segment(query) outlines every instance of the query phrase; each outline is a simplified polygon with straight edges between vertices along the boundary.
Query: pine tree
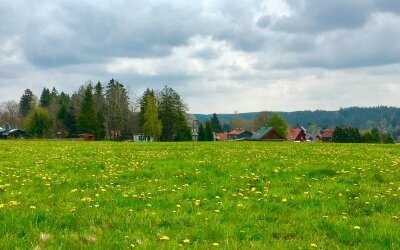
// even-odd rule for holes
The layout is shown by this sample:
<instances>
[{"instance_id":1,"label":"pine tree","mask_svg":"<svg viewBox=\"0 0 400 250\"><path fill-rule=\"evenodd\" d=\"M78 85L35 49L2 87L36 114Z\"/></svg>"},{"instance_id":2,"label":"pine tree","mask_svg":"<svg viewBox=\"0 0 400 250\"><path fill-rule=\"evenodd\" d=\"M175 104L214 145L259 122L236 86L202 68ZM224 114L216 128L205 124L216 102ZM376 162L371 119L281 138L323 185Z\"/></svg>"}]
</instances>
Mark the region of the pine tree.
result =
<instances>
[{"instance_id":1,"label":"pine tree","mask_svg":"<svg viewBox=\"0 0 400 250\"><path fill-rule=\"evenodd\" d=\"M94 104L93 96L92 91L92 86L88 85L85 91L80 110L80 113L79 113L77 126L80 133L91 133L95 134L98 130L99 125L98 124L98 120Z\"/></svg>"},{"instance_id":2,"label":"pine tree","mask_svg":"<svg viewBox=\"0 0 400 250\"><path fill-rule=\"evenodd\" d=\"M223 130L217 115L216 113L213 113L211 120L211 125L212 131L218 133L223 132Z\"/></svg>"},{"instance_id":3,"label":"pine tree","mask_svg":"<svg viewBox=\"0 0 400 250\"><path fill-rule=\"evenodd\" d=\"M158 115L158 110L157 101L154 96L150 95L148 95L145 107L144 114L144 123L142 127L142 131L147 135L153 137L156 141L160 137L162 129L161 121L159 120Z\"/></svg>"},{"instance_id":4,"label":"pine tree","mask_svg":"<svg viewBox=\"0 0 400 250\"><path fill-rule=\"evenodd\" d=\"M206 121L205 130L205 140L208 141L213 141L214 139L213 133L210 121Z\"/></svg>"},{"instance_id":5,"label":"pine tree","mask_svg":"<svg viewBox=\"0 0 400 250\"><path fill-rule=\"evenodd\" d=\"M166 85L161 92L161 100L159 106L159 113L160 119L162 123L161 141L187 141L191 140L191 132L186 120L185 116L184 105L179 95L176 91Z\"/></svg>"},{"instance_id":6,"label":"pine tree","mask_svg":"<svg viewBox=\"0 0 400 250\"><path fill-rule=\"evenodd\" d=\"M205 130L203 124L204 123L200 123L198 130L198 141L206 141L206 137Z\"/></svg>"},{"instance_id":7,"label":"pine tree","mask_svg":"<svg viewBox=\"0 0 400 250\"><path fill-rule=\"evenodd\" d=\"M48 107L50 105L51 95L50 90L46 88L44 88L40 97L40 106L43 107Z\"/></svg>"},{"instance_id":8,"label":"pine tree","mask_svg":"<svg viewBox=\"0 0 400 250\"><path fill-rule=\"evenodd\" d=\"M19 105L19 111L22 117L25 118L35 106L35 97L30 89L26 89L20 100Z\"/></svg>"},{"instance_id":9,"label":"pine tree","mask_svg":"<svg viewBox=\"0 0 400 250\"><path fill-rule=\"evenodd\" d=\"M98 121L98 130L95 135L96 139L100 140L104 138L106 134L105 120L106 112L106 103L104 95L104 89L101 83L99 82L95 85L94 90L94 96L93 94L95 108L96 110Z\"/></svg>"}]
</instances>

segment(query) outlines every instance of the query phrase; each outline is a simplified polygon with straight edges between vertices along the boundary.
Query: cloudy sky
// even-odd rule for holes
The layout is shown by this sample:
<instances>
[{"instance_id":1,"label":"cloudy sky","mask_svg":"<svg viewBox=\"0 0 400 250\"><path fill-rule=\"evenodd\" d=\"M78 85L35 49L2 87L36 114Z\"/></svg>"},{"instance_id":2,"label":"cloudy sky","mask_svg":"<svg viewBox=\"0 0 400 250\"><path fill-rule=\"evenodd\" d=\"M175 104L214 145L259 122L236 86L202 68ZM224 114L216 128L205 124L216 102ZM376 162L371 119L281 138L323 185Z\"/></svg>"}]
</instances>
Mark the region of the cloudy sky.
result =
<instances>
[{"instance_id":1,"label":"cloudy sky","mask_svg":"<svg viewBox=\"0 0 400 250\"><path fill-rule=\"evenodd\" d=\"M165 85L169 85L179 92L188 105L190 113L241 112L269 110L286 111L324 109L333 110L342 107L387 105L400 106L400 0L238 0L198 0L194 1L128 0L101 1L95 0L0 0L0 102L13 99L18 101L25 89L30 88L39 96L43 87L54 87L70 94L87 81L107 83L111 78L117 79L127 87L133 96L140 96L146 87L160 89Z\"/></svg>"}]
</instances>

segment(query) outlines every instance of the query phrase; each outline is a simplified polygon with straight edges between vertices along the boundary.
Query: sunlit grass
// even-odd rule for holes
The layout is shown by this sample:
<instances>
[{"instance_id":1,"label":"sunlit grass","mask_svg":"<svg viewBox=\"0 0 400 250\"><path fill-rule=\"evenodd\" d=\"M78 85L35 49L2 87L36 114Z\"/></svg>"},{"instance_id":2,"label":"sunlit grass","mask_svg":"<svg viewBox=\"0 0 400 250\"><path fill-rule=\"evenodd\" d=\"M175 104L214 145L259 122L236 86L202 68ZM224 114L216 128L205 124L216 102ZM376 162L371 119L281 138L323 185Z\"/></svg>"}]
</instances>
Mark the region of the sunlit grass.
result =
<instances>
[{"instance_id":1,"label":"sunlit grass","mask_svg":"<svg viewBox=\"0 0 400 250\"><path fill-rule=\"evenodd\" d=\"M356 248L365 249L400 248L399 220L400 212L400 148L395 145L375 145L271 143L238 142L234 143L161 143L145 144L131 143L55 141L0 141L0 248L43 249L72 249L93 248L102 249L125 248L155 249L194 248L256 249L275 248L309 249L314 248Z\"/></svg>"}]
</instances>

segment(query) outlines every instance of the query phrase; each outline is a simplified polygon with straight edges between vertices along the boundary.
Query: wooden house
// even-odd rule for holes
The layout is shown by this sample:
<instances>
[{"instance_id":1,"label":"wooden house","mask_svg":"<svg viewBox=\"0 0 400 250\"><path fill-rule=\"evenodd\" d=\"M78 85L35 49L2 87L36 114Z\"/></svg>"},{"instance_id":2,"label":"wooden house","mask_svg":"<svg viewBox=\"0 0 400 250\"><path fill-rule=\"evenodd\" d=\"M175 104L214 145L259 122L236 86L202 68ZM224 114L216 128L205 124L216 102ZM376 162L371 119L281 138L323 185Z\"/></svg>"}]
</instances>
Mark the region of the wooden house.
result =
<instances>
[{"instance_id":1,"label":"wooden house","mask_svg":"<svg viewBox=\"0 0 400 250\"><path fill-rule=\"evenodd\" d=\"M322 142L332 142L333 140L333 131L332 129L328 129L326 130L325 130L321 133L319 137Z\"/></svg>"},{"instance_id":2,"label":"wooden house","mask_svg":"<svg viewBox=\"0 0 400 250\"><path fill-rule=\"evenodd\" d=\"M307 136L306 134L306 130L303 128L292 128L287 130L287 134L286 139L289 141L298 141L303 142L301 141L306 141Z\"/></svg>"},{"instance_id":3,"label":"wooden house","mask_svg":"<svg viewBox=\"0 0 400 250\"><path fill-rule=\"evenodd\" d=\"M251 137L247 140L256 141L285 141L286 139L286 138L279 134L274 128L270 127L262 127Z\"/></svg>"}]
</instances>

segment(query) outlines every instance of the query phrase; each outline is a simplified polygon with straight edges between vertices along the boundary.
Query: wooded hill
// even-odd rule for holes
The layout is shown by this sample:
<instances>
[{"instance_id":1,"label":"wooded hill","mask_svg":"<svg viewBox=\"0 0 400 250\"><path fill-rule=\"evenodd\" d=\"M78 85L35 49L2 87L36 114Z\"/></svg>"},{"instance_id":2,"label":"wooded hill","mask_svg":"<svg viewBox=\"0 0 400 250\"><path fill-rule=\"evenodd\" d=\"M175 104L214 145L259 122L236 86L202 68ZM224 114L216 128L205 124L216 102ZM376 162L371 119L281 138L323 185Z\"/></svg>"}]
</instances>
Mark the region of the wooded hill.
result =
<instances>
[{"instance_id":1,"label":"wooded hill","mask_svg":"<svg viewBox=\"0 0 400 250\"><path fill-rule=\"evenodd\" d=\"M358 107L342 108L337 111L327 111L323 110L309 111L281 112L276 112L292 127L297 127L302 126L306 128L310 127L312 125L317 125L322 129L329 128L333 128L338 125L352 126L364 130L376 127L383 131L391 132L395 135L400 134L400 108L383 106L379 106L377 107ZM253 121L259 112L248 112L250 113L228 114L217 114L222 124L223 123L229 123L239 116L242 120ZM211 118L212 115L194 114L195 117L201 122Z\"/></svg>"}]
</instances>

